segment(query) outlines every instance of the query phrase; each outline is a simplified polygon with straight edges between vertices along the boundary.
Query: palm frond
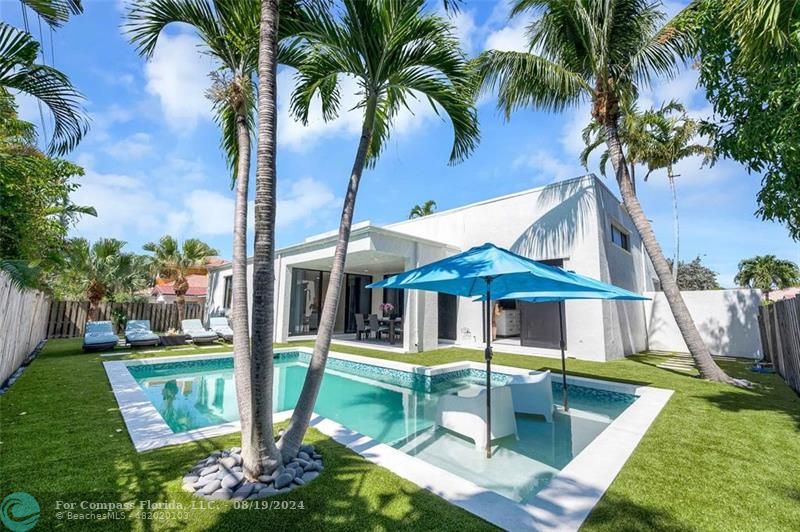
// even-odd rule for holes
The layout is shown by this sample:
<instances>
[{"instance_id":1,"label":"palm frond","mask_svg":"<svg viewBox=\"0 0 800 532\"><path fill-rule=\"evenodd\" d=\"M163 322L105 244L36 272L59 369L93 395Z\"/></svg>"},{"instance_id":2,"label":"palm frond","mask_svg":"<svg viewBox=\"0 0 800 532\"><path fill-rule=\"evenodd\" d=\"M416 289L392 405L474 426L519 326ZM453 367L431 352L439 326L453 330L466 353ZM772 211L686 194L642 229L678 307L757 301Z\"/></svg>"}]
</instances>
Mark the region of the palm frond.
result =
<instances>
[{"instance_id":1,"label":"palm frond","mask_svg":"<svg viewBox=\"0 0 800 532\"><path fill-rule=\"evenodd\" d=\"M62 155L73 149L88 131L88 118L82 107L84 98L73 86L66 75L51 67L35 63L39 46L30 35L4 23L0 23L0 87L20 91L36 98L46 105L53 115L54 125L53 135L48 148L49 153Z\"/></svg>"},{"instance_id":2,"label":"palm frond","mask_svg":"<svg viewBox=\"0 0 800 532\"><path fill-rule=\"evenodd\" d=\"M83 8L81 0L23 0L23 4L35 12L49 25L53 27L59 27L68 20L71 15L77 15L83 13Z\"/></svg>"}]
</instances>

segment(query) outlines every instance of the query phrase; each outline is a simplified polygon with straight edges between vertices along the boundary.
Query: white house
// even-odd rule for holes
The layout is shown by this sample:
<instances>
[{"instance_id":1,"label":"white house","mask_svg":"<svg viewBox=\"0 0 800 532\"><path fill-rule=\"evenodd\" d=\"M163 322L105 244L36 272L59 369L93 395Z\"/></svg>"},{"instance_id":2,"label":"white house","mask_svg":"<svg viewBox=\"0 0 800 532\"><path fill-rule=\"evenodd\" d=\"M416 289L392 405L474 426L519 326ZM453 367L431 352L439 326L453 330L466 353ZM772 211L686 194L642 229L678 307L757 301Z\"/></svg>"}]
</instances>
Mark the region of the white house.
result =
<instances>
[{"instance_id":1,"label":"white house","mask_svg":"<svg viewBox=\"0 0 800 532\"><path fill-rule=\"evenodd\" d=\"M380 314L379 305L386 301L393 303L403 322L402 349L410 352L434 349L442 344L476 345L484 342L481 318L481 304L464 298L417 291L371 290L364 287L373 281L432 262L488 241L531 258L563 267L636 292L653 291L656 280L638 234L622 205L602 181L592 175L580 177L385 226L376 226L366 222L354 224L347 256L344 294L339 306L335 332L339 338L355 339L356 314ZM326 292L336 239L335 230L276 251L276 308L275 341L282 342L312 337L317 329L321 305ZM639 302L568 301L565 305L567 355L590 360L612 360L647 348L645 306ZM497 342L508 352L555 354L558 347L558 322L557 303L502 303L497 320ZM208 310L210 315L225 314L230 306L231 268L229 264L209 268Z\"/></svg>"}]
</instances>

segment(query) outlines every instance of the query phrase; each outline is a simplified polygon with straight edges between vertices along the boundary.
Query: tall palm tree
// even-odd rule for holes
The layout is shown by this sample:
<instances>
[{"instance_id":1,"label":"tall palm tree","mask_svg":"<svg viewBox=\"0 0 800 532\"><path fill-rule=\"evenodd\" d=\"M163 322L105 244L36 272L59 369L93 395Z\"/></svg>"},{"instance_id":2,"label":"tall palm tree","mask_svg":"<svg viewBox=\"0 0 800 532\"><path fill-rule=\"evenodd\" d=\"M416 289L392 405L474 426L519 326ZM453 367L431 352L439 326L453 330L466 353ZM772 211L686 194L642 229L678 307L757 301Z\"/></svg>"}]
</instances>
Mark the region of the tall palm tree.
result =
<instances>
[{"instance_id":1,"label":"tall palm tree","mask_svg":"<svg viewBox=\"0 0 800 532\"><path fill-rule=\"evenodd\" d=\"M312 358L302 391L287 430L278 445L285 459L295 455L306 432L321 383L330 345L342 284L346 254L357 193L364 168L375 164L391 133L393 120L399 110L408 105L409 99L420 97L427 99L437 112L449 117L454 129L454 142L450 157L451 164L461 160L473 150L479 138L477 118L468 86L470 81L467 65L449 22L438 15L424 13L424 0L343 0L341 12L319 11L308 15L311 21L298 35L298 46L305 48L309 54L297 73L298 84L292 98L291 108L296 116L305 123L315 97L319 96L324 116L330 120L339 112L339 81L344 76L354 76L360 87L358 108L363 111L362 129L346 191L331 271Z\"/></svg>"},{"instance_id":2,"label":"tall palm tree","mask_svg":"<svg viewBox=\"0 0 800 532\"><path fill-rule=\"evenodd\" d=\"M409 214L409 219L412 219L426 216L434 213L436 209L437 205L434 200L427 200L422 204L418 204L414 206L411 210Z\"/></svg>"},{"instance_id":3,"label":"tall palm tree","mask_svg":"<svg viewBox=\"0 0 800 532\"><path fill-rule=\"evenodd\" d=\"M700 123L689 117L684 106L678 102L673 100L656 109L639 112L634 105L626 105L622 112L619 131L621 142L625 148L626 161L633 181L636 164L646 165L648 170L644 178L645 182L654 171L666 169L672 195L673 209L673 229L674 247L672 265L673 278L677 280L680 244L679 217L675 179L678 175L674 173L673 168L682 159L693 156L703 156L701 167L714 161L714 148L708 143L693 142L699 134ZM587 168L588 156L591 151L606 143L604 127L593 121L584 131L584 139L587 145L581 154L581 163ZM601 156L600 161L602 175L606 175L606 168L609 157L609 150L605 149Z\"/></svg>"},{"instance_id":4,"label":"tall palm tree","mask_svg":"<svg viewBox=\"0 0 800 532\"><path fill-rule=\"evenodd\" d=\"M591 101L591 118L603 126L610 158L625 206L651 259L674 317L702 377L719 382L735 383L714 361L691 318L666 259L634 190L620 135L620 103L635 100L640 87L647 85L655 76L672 76L678 71L679 63L689 59L693 45L691 37L678 20L665 25L660 3L643 0L515 0L512 11L513 17L532 10L540 16L528 26L529 52L486 51L476 60L480 85L497 89L499 106L508 116L517 109L530 106L557 112L587 100Z\"/></svg>"},{"instance_id":5,"label":"tall palm tree","mask_svg":"<svg viewBox=\"0 0 800 532\"><path fill-rule=\"evenodd\" d=\"M73 86L66 75L55 68L37 63L40 46L31 35L4 22L0 22L0 90L13 90L25 93L39 100L49 108L53 116L54 130L48 149L51 154L63 155L73 149L88 131L88 119L82 107L83 97Z\"/></svg>"},{"instance_id":6,"label":"tall palm tree","mask_svg":"<svg viewBox=\"0 0 800 532\"><path fill-rule=\"evenodd\" d=\"M169 235L164 235L157 243L151 242L144 244L143 249L153 254L151 258L153 269L161 279L172 281L176 297L178 327L179 329L185 316L185 295L189 287L187 278L193 271L206 265L209 258L217 255L217 251L198 239L186 239L181 246L176 239Z\"/></svg>"},{"instance_id":7,"label":"tall palm tree","mask_svg":"<svg viewBox=\"0 0 800 532\"><path fill-rule=\"evenodd\" d=\"M255 100L253 79L258 69L258 44L261 6L257 0L156 0L133 7L128 14L127 30L140 53L147 58L152 57L158 38L166 26L175 23L182 23L191 25L203 41L205 49L221 66L212 76L213 84L208 93L215 111L215 118L221 130L221 145L227 159L235 188L232 264L232 313L234 369L237 386L237 402L242 422L242 447L246 455L253 456L249 445L251 401L255 399L250 392L251 373L250 314L247 286L247 218L252 135L254 127Z\"/></svg>"},{"instance_id":8,"label":"tall palm tree","mask_svg":"<svg viewBox=\"0 0 800 532\"><path fill-rule=\"evenodd\" d=\"M126 242L111 238L100 239L91 244L86 239L78 238L71 241L67 249L63 273L64 277L83 294L90 304L88 314L88 320L96 320L99 303L112 291L121 263L122 250Z\"/></svg>"},{"instance_id":9,"label":"tall palm tree","mask_svg":"<svg viewBox=\"0 0 800 532\"><path fill-rule=\"evenodd\" d=\"M254 242L251 341L251 358L249 379L242 384L242 393L248 398L246 416L248 423L242 425L242 447L243 469L246 478L253 480L265 472L271 472L282 464L273 436L272 394L273 382L274 276L275 220L277 197L276 153L277 105L277 73L279 32L279 0L260 0L260 23L258 41L258 61L257 114L258 118L254 210Z\"/></svg>"},{"instance_id":10,"label":"tall palm tree","mask_svg":"<svg viewBox=\"0 0 800 532\"><path fill-rule=\"evenodd\" d=\"M779 259L774 255L762 255L743 260L738 264L738 272L734 279L735 283L740 286L761 289L764 294L764 300L769 302L769 295L772 290L785 288L800 284L800 268L793 262L786 260Z\"/></svg>"}]
</instances>

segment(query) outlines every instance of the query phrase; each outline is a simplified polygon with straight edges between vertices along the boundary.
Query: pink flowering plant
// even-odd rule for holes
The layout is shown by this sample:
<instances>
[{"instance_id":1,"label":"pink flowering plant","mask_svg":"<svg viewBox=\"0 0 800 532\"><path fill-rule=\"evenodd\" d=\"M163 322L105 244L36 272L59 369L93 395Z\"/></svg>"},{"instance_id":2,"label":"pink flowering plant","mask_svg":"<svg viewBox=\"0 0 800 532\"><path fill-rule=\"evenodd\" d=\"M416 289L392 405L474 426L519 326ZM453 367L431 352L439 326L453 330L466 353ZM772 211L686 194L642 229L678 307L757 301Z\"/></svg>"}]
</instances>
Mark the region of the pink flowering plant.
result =
<instances>
[{"instance_id":1,"label":"pink flowering plant","mask_svg":"<svg viewBox=\"0 0 800 532\"><path fill-rule=\"evenodd\" d=\"M394 310L394 305L391 305L393 304L386 302L388 303L382 303L378 306L384 315L389 316Z\"/></svg>"}]
</instances>

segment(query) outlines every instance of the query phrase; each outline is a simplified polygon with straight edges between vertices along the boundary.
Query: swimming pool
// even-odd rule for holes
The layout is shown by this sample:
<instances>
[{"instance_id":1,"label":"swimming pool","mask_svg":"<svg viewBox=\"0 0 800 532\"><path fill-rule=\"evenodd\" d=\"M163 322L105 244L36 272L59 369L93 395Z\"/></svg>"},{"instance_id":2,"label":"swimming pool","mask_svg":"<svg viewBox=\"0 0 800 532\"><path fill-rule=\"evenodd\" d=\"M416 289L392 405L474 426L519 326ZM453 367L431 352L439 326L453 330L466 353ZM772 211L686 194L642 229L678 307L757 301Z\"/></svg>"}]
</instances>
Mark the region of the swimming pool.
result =
<instances>
[{"instance_id":1,"label":"swimming pool","mask_svg":"<svg viewBox=\"0 0 800 532\"><path fill-rule=\"evenodd\" d=\"M518 435L496 441L492 458L487 460L472 442L432 425L434 407L440 396L485 381L484 365L466 360L434 366L422 366L361 356L330 352L326 374L311 424L316 430L372 462L505 530L532 529L543 531L577 531L613 481L674 392L648 386L569 376L571 412L556 412L552 425L534 417L517 417ZM133 445L140 452L240 431L236 408L231 354L178 356L102 362ZM289 418L304 377L310 348L281 349L276 353L275 422ZM510 375L527 374L525 369L495 365L494 384L502 385ZM554 402L560 401L560 382L554 382Z\"/></svg>"},{"instance_id":2,"label":"swimming pool","mask_svg":"<svg viewBox=\"0 0 800 532\"><path fill-rule=\"evenodd\" d=\"M497 447L490 465L471 441L436 426L434 422L438 398L467 386L485 383L485 372L471 367L429 375L335 358L330 358L314 412L348 428L498 493L514 501L522 501L546 487L551 479L590 443L618 416L636 400L635 395L577 385L570 386L570 411L556 410L552 424L537 416L517 415L518 437L510 436L496 441ZM180 433L237 421L238 417L232 357L131 365L127 369L173 433ZM290 411L296 403L305 378L309 353L299 351L280 353L275 357L274 412ZM493 384L502 385L510 376L496 372ZM558 402L562 391L560 382L552 382L554 397Z\"/></svg>"}]
</instances>

